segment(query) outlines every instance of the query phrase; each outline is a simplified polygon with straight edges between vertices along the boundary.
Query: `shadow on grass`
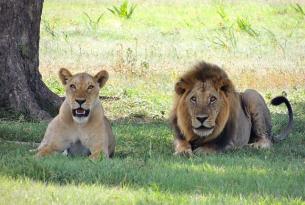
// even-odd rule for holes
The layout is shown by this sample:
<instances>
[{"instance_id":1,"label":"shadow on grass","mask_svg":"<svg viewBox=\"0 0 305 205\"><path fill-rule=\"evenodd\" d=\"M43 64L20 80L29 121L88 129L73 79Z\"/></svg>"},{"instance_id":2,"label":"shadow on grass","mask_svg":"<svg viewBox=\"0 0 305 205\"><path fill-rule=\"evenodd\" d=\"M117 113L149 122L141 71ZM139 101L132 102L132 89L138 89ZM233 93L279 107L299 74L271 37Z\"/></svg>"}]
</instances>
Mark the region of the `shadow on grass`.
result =
<instances>
[{"instance_id":1,"label":"shadow on grass","mask_svg":"<svg viewBox=\"0 0 305 205\"><path fill-rule=\"evenodd\" d=\"M193 194L198 193L210 194L227 193L238 196L241 195L251 195L255 194L303 198L305 193L303 180L305 176L304 167L300 160L278 159L262 159L252 154L249 155L243 152L239 152L228 154L190 158L190 159L165 155L160 157L154 156L147 158L128 157L124 159L116 158L112 160L104 160L94 163L87 159L81 158L69 159L63 156L54 156L39 160L33 158L33 156L29 155L24 147L8 147L1 144L1 174L15 178L21 178L26 177L36 181L40 181L46 183L53 183L63 185L71 183L76 184L100 184L108 186L129 186L133 188L138 188L151 189L164 192Z\"/></svg>"},{"instance_id":2,"label":"shadow on grass","mask_svg":"<svg viewBox=\"0 0 305 205\"><path fill-rule=\"evenodd\" d=\"M69 158L59 155L48 157L44 159L35 159L32 153L28 153L29 147L4 143L0 145L0 174L16 178L26 177L38 181L63 185L71 183L80 184L100 184L108 186L127 186L165 192L193 194L200 193L208 194L227 193L237 196L254 194L291 197L304 199L305 194L304 183L305 174L304 159L305 153L304 126L304 114L301 113L303 104L294 106L295 114L295 129L288 139L275 145L271 150L260 150L246 149L236 150L221 154L189 158L172 156L172 133L167 122L154 121L145 123L120 121L114 123L113 127L117 140L116 157L111 160L102 160L98 162L92 162L86 158ZM278 133L286 125L287 114L272 113L274 127L273 132ZM42 127L40 131L34 130L30 136L44 132ZM25 127L20 128L16 127L14 131L19 130L20 135Z\"/></svg>"}]
</instances>

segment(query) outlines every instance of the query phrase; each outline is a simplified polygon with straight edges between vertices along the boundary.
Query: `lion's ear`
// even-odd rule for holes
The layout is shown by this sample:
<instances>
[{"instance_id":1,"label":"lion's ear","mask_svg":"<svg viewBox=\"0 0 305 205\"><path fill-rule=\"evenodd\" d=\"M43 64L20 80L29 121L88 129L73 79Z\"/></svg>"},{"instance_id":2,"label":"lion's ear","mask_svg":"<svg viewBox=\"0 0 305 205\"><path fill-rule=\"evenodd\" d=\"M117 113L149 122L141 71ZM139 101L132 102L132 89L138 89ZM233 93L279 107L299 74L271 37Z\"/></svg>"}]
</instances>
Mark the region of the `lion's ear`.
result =
<instances>
[{"instance_id":1,"label":"lion's ear","mask_svg":"<svg viewBox=\"0 0 305 205\"><path fill-rule=\"evenodd\" d=\"M65 68L61 68L59 71L59 77L63 85L66 85L68 80L72 77L72 75L70 71Z\"/></svg>"},{"instance_id":2,"label":"lion's ear","mask_svg":"<svg viewBox=\"0 0 305 205\"><path fill-rule=\"evenodd\" d=\"M182 79L180 79L175 85L175 92L179 95L181 95L186 91L187 87L187 83Z\"/></svg>"},{"instance_id":3,"label":"lion's ear","mask_svg":"<svg viewBox=\"0 0 305 205\"><path fill-rule=\"evenodd\" d=\"M94 78L99 84L100 88L102 88L105 84L107 81L109 77L109 75L107 71L105 70L101 70L101 71L97 73L94 77Z\"/></svg>"},{"instance_id":4,"label":"lion's ear","mask_svg":"<svg viewBox=\"0 0 305 205\"><path fill-rule=\"evenodd\" d=\"M223 79L221 85L220 89L224 92L227 93L234 91L234 87L230 79L226 78L227 79Z\"/></svg>"}]
</instances>

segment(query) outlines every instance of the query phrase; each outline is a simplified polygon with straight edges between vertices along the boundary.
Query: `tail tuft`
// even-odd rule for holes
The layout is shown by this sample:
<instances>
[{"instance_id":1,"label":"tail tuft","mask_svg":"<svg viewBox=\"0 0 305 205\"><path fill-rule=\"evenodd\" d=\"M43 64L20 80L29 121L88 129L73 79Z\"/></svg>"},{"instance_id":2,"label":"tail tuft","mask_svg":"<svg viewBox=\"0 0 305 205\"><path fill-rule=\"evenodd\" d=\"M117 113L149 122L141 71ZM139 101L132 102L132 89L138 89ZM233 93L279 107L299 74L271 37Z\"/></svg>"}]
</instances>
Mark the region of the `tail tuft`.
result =
<instances>
[{"instance_id":1,"label":"tail tuft","mask_svg":"<svg viewBox=\"0 0 305 205\"><path fill-rule=\"evenodd\" d=\"M288 119L289 117L288 125L286 127L280 134L273 138L274 141L277 142L282 140L286 138L291 131L293 126L293 113L291 105L287 98L283 96L279 96L277 97L276 97L271 100L271 104L276 106L282 104L283 102L287 106L288 112Z\"/></svg>"},{"instance_id":2,"label":"tail tuft","mask_svg":"<svg viewBox=\"0 0 305 205\"><path fill-rule=\"evenodd\" d=\"M277 97L276 97L271 100L271 104L276 106L281 104L287 101L289 101L283 96L279 96Z\"/></svg>"}]
</instances>

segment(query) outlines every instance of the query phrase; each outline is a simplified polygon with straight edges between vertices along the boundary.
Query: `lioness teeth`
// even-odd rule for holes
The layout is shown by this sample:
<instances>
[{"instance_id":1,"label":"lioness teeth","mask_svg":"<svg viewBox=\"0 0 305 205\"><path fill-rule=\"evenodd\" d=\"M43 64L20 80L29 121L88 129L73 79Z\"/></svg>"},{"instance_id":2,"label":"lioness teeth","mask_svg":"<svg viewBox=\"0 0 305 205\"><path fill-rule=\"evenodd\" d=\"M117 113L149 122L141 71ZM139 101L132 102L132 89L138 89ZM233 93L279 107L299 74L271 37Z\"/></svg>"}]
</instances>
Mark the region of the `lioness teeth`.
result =
<instances>
[{"instance_id":1,"label":"lioness teeth","mask_svg":"<svg viewBox=\"0 0 305 205\"><path fill-rule=\"evenodd\" d=\"M76 112L76 114L85 114L85 110L81 109L77 109Z\"/></svg>"}]
</instances>

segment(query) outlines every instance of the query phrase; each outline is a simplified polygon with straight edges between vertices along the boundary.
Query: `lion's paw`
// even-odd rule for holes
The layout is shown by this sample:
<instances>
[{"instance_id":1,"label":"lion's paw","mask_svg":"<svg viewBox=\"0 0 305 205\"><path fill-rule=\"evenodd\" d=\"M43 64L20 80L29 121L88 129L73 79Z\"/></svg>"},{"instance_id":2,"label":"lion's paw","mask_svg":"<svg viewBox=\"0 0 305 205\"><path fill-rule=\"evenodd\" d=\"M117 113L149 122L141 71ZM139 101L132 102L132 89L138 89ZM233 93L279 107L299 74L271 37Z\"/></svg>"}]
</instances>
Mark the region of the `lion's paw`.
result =
<instances>
[{"instance_id":1,"label":"lion's paw","mask_svg":"<svg viewBox=\"0 0 305 205\"><path fill-rule=\"evenodd\" d=\"M174 155L184 155L191 156L193 153L191 147L191 146L188 142L184 141L181 141L177 142L175 147L175 151Z\"/></svg>"},{"instance_id":2,"label":"lion's paw","mask_svg":"<svg viewBox=\"0 0 305 205\"><path fill-rule=\"evenodd\" d=\"M249 144L250 147L257 149L267 149L271 148L272 144L272 142L270 140L266 139L261 139L256 142Z\"/></svg>"},{"instance_id":3,"label":"lion's paw","mask_svg":"<svg viewBox=\"0 0 305 205\"><path fill-rule=\"evenodd\" d=\"M184 156L182 155L189 156L193 155L192 149L184 149L186 150L181 150L177 151L177 149L174 154L174 155L178 156L182 156L180 155Z\"/></svg>"},{"instance_id":4,"label":"lion's paw","mask_svg":"<svg viewBox=\"0 0 305 205\"><path fill-rule=\"evenodd\" d=\"M204 155L215 154L216 152L216 150L212 148L208 147L199 147L192 152L196 155Z\"/></svg>"}]
</instances>

